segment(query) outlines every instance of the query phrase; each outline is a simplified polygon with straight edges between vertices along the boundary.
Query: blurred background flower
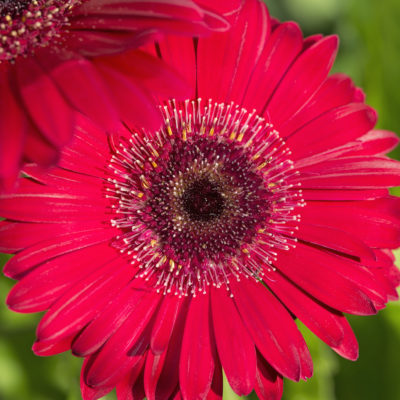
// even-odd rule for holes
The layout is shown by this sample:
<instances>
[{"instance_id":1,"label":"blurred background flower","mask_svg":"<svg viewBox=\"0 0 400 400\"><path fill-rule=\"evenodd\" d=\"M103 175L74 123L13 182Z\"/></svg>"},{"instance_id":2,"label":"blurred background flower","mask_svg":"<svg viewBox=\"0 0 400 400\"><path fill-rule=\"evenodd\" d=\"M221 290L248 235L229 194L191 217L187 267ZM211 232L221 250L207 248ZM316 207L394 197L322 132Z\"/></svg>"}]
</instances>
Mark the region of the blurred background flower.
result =
<instances>
[{"instance_id":1,"label":"blurred background flower","mask_svg":"<svg viewBox=\"0 0 400 400\"><path fill-rule=\"evenodd\" d=\"M267 0L272 15L282 20L294 20L300 23L305 36L320 32L325 34L338 33L341 40L339 55L333 70L350 75L358 86L362 87L367 95L367 102L379 112L379 127L400 133L400 83L398 76L400 65L400 3L396 0L296 0ZM315 369L314 376L309 382L297 383L286 381L283 400L341 400L345 399L360 400L400 398L400 382L398 375L400 340L400 303L391 303L384 312L368 318L354 317L349 318L360 343L360 358L356 364L340 358L316 337L302 329L313 357ZM4 299L12 284L11 280L0 277L0 400L80 400L79 375L81 360L66 354L45 358L35 357L30 349L35 338L34 328L41 316L15 314L5 308ZM400 149L393 151L393 156L400 159ZM0 264L4 264L8 256L0 255ZM116 395L110 394L104 399L113 400Z\"/></svg>"}]
</instances>

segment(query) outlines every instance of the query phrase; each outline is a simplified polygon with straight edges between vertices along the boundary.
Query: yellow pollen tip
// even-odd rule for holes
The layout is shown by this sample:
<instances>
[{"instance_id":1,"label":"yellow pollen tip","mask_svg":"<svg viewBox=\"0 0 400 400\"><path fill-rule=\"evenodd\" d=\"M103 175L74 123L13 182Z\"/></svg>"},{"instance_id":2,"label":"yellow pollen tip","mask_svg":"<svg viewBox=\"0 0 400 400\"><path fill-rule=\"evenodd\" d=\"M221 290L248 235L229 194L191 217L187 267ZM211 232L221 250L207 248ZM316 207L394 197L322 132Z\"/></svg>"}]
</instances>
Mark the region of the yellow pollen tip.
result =
<instances>
[{"instance_id":1,"label":"yellow pollen tip","mask_svg":"<svg viewBox=\"0 0 400 400\"><path fill-rule=\"evenodd\" d=\"M169 135L169 136L173 136L173 134L170 124L169 126L169 122L167 126L167 131Z\"/></svg>"},{"instance_id":2,"label":"yellow pollen tip","mask_svg":"<svg viewBox=\"0 0 400 400\"><path fill-rule=\"evenodd\" d=\"M267 162L264 162L260 164L257 168L257 170L260 170L264 168L267 164Z\"/></svg>"}]
</instances>

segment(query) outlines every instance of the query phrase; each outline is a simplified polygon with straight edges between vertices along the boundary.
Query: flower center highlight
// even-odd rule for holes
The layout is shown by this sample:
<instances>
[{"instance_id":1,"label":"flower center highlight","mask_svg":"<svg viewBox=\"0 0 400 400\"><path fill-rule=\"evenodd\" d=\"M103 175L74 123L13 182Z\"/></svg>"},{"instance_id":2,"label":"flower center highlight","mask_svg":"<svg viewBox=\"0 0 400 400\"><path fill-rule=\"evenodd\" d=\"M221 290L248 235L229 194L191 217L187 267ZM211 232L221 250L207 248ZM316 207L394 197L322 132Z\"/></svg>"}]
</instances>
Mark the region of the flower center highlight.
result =
<instances>
[{"instance_id":1,"label":"flower center highlight","mask_svg":"<svg viewBox=\"0 0 400 400\"><path fill-rule=\"evenodd\" d=\"M161 108L164 118L164 126L156 133L130 131L120 137L114 147L108 170L110 174L106 186L106 197L110 199L114 216L110 223L122 232L111 244L130 258L132 263L140 267L139 276L152 281L157 290L181 296L206 292L209 285L229 287L229 280L243 276L261 279L265 274L272 273L277 255L276 248L288 250L295 245L294 232L298 223L297 208L305 205L299 187L287 182L296 173L289 158L290 152L276 130L262 118L232 104L218 104L209 100L204 106L200 98L196 101L170 102Z\"/></svg>"},{"instance_id":2,"label":"flower center highlight","mask_svg":"<svg viewBox=\"0 0 400 400\"><path fill-rule=\"evenodd\" d=\"M187 188L182 198L183 207L193 221L209 221L219 216L222 212L224 204L223 198L217 187L208 180L206 179L202 179L194 182L188 189Z\"/></svg>"},{"instance_id":3,"label":"flower center highlight","mask_svg":"<svg viewBox=\"0 0 400 400\"><path fill-rule=\"evenodd\" d=\"M18 56L25 55L29 55L38 47L45 47L51 42L56 44L61 35L62 28L68 25L68 17L74 7L82 3L85 0L0 0L0 61L9 61L14 62Z\"/></svg>"}]
</instances>

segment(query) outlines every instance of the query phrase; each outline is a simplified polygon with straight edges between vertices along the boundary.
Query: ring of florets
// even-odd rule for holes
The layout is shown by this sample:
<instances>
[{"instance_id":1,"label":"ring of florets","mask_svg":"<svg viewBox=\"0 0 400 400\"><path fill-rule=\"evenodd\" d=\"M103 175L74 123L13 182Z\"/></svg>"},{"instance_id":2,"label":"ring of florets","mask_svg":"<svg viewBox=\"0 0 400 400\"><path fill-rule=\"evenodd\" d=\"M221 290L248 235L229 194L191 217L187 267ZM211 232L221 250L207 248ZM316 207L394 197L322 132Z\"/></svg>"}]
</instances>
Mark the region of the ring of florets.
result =
<instances>
[{"instance_id":1,"label":"ring of florets","mask_svg":"<svg viewBox=\"0 0 400 400\"><path fill-rule=\"evenodd\" d=\"M140 265L139 276L153 282L157 290L178 295L205 293L209 285L229 287L229 280L234 278L239 280L243 275L257 280L274 271L274 262L277 256L276 248L287 250L295 246L294 232L298 223L297 208L305 205L299 186L287 182L296 173L290 158L290 152L276 130L262 118L232 104L227 105L208 101L205 105L200 100L179 102L171 101L161 108L165 124L159 131L152 133L129 130L129 135L123 135L114 146L107 170L112 176L107 179L106 196L110 199L114 216L110 223L121 230L121 234L113 240L112 245Z\"/></svg>"}]
</instances>

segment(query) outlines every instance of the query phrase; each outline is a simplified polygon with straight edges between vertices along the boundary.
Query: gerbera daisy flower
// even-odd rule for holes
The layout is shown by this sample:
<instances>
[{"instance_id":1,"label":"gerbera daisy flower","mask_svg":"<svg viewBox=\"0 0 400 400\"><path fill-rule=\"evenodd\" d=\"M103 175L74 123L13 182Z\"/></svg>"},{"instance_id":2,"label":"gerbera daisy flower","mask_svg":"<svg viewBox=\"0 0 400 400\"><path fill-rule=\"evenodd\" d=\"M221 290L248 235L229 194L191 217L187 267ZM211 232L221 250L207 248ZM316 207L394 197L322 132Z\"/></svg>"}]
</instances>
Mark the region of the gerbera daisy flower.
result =
<instances>
[{"instance_id":1,"label":"gerbera daisy flower","mask_svg":"<svg viewBox=\"0 0 400 400\"><path fill-rule=\"evenodd\" d=\"M0 189L11 189L23 162L35 162L45 165L54 163L58 156L58 150L70 140L75 119L71 104L91 117L99 118L99 122L108 128L115 128L121 115L116 114L113 104L122 101L118 90L112 90L115 86L123 85L125 94L135 98L138 122L154 128L160 123L153 109L150 92L154 93L160 85L152 83L150 76L155 74L168 85L183 85L166 69L161 69L159 63L138 53L136 65L137 70L128 82L105 67L97 69L84 58L113 53L136 47L151 37L164 33L203 35L215 30L223 30L228 27L227 22L217 14L191 0L136 1L94 0L7 0L0 3ZM220 4L219 9L223 13L228 7ZM99 79L102 75L106 75L103 80ZM98 99L94 104L92 98Z\"/></svg>"},{"instance_id":2,"label":"gerbera daisy flower","mask_svg":"<svg viewBox=\"0 0 400 400\"><path fill-rule=\"evenodd\" d=\"M16 254L6 265L4 274L19 281L8 296L9 308L22 313L47 311L38 327L33 351L39 355L51 355L71 349L73 354L85 358L80 381L84 400L97 399L116 387L118 399L219 399L222 394L222 369L235 393L246 396L254 389L260 399L281 399L283 376L296 381L312 376L312 359L295 322L297 318L341 356L354 360L358 357L358 344L344 314L370 315L385 307L387 302L396 298L400 275L394 265L391 250L400 245L399 200L388 194L388 187L400 184L400 164L384 155L398 143L394 133L374 129L377 113L365 103L363 93L343 74L328 75L338 49L336 36L303 38L299 26L270 19L266 6L256 0L247 0L232 20L232 30L203 39L167 37L147 49L181 72L192 85L191 97L182 101L175 100L173 92L159 100L163 126L157 130L144 130L129 123L112 133L81 115L71 144L64 149L57 167L45 172L33 164L24 169L27 176L16 193L1 196L0 251ZM115 56L107 61L127 72L135 63L134 57Z\"/></svg>"}]
</instances>

